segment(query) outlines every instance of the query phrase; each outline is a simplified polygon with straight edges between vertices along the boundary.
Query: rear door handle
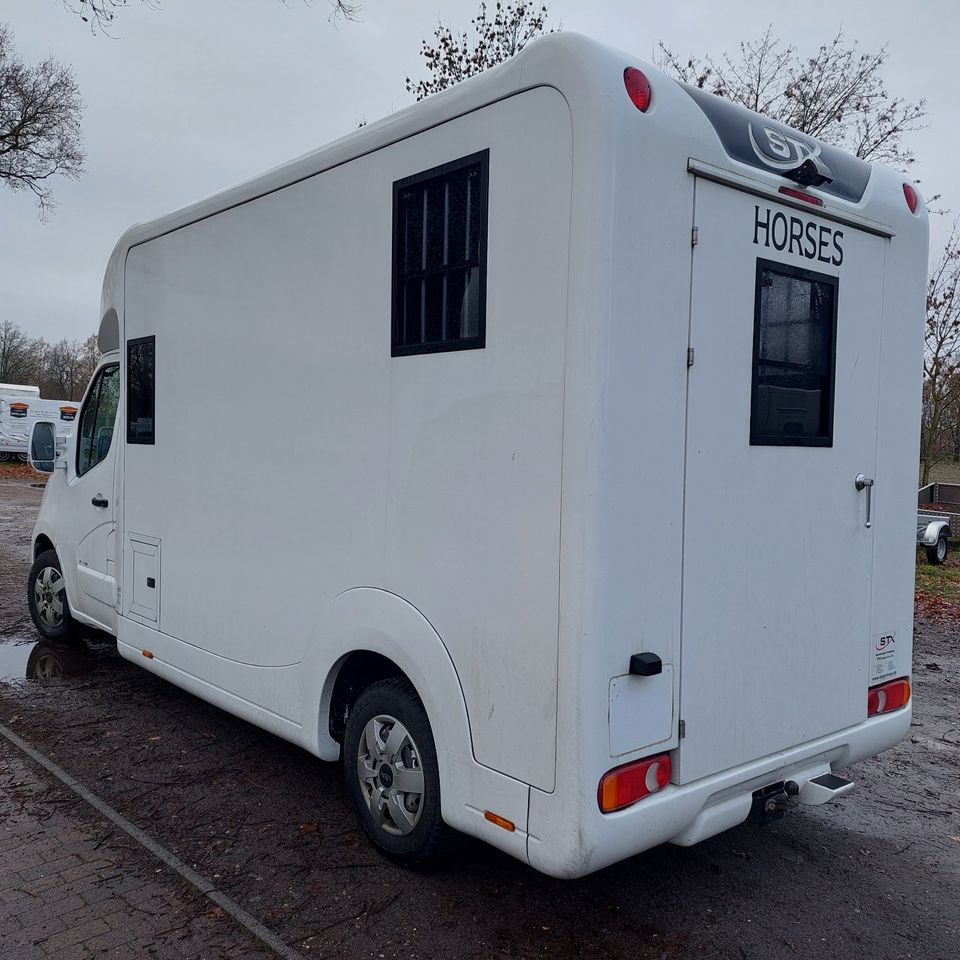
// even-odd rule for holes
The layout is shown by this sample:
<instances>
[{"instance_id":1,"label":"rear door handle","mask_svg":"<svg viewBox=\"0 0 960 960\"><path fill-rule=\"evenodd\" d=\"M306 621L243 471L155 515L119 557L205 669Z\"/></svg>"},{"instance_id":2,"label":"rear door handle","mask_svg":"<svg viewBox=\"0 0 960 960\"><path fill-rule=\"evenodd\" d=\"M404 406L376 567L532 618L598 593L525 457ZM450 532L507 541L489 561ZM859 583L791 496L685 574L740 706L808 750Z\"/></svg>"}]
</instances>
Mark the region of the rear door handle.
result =
<instances>
[{"instance_id":1,"label":"rear door handle","mask_svg":"<svg viewBox=\"0 0 960 960\"><path fill-rule=\"evenodd\" d=\"M855 478L855 486L858 491L866 490L866 517L865 528L871 528L872 524L871 514L872 502L872 489L875 482L875 478L868 478L862 473Z\"/></svg>"},{"instance_id":2,"label":"rear door handle","mask_svg":"<svg viewBox=\"0 0 960 960\"><path fill-rule=\"evenodd\" d=\"M102 497L102 495L98 494L92 498L91 503L96 507L100 508L104 508L108 507L108 500Z\"/></svg>"}]
</instances>

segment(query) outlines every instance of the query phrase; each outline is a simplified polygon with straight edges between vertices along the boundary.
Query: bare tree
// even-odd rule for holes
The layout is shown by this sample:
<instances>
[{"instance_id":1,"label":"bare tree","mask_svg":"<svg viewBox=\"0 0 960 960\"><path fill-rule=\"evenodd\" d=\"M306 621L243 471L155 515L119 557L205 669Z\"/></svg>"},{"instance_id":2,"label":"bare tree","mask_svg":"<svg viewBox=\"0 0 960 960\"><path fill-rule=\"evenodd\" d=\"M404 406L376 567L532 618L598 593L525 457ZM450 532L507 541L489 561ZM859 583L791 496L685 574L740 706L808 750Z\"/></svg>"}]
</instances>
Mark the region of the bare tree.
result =
<instances>
[{"instance_id":1,"label":"bare tree","mask_svg":"<svg viewBox=\"0 0 960 960\"><path fill-rule=\"evenodd\" d=\"M39 385L43 396L74 400L80 398L93 372L99 356L94 335L83 341L63 339L47 348Z\"/></svg>"},{"instance_id":2,"label":"bare tree","mask_svg":"<svg viewBox=\"0 0 960 960\"><path fill-rule=\"evenodd\" d=\"M929 483L931 467L952 455L954 447L953 435L960 415L960 291L960 237L956 223L928 280L925 343L923 413L921 433L921 485Z\"/></svg>"},{"instance_id":3,"label":"bare tree","mask_svg":"<svg viewBox=\"0 0 960 960\"><path fill-rule=\"evenodd\" d=\"M82 171L84 156L80 135L80 119L82 103L71 69L49 57L35 66L28 66L15 54L11 32L6 25L0 23L0 181L13 190L27 190L36 197L42 218L48 213L53 203L49 181L58 175L76 179Z\"/></svg>"},{"instance_id":4,"label":"bare tree","mask_svg":"<svg viewBox=\"0 0 960 960\"><path fill-rule=\"evenodd\" d=\"M136 0L61 0L64 6L82 20L90 25L92 30L107 33L114 22L118 11L131 5ZM361 4L346 0L328 0L331 11L330 20L357 20ZM163 0L138 0L141 4L152 9L160 9ZM303 0L308 4L313 0ZM286 4L286 0L279 1Z\"/></svg>"},{"instance_id":5,"label":"bare tree","mask_svg":"<svg viewBox=\"0 0 960 960\"><path fill-rule=\"evenodd\" d=\"M889 53L885 45L875 52L861 52L855 42L849 44L841 31L809 57L801 58L793 45L784 45L769 27L758 40L741 42L738 55L722 54L720 60L692 55L683 60L661 41L659 47L658 66L687 83L732 100L805 133L839 147L863 159L887 163L903 168L915 163L914 153L903 143L905 135L922 128L927 115L925 100L911 102L888 94L881 75Z\"/></svg>"},{"instance_id":6,"label":"bare tree","mask_svg":"<svg viewBox=\"0 0 960 960\"><path fill-rule=\"evenodd\" d=\"M30 382L29 378L35 369L34 356L30 339L20 325L10 318L5 318L0 323L0 383L19 383Z\"/></svg>"},{"instance_id":7,"label":"bare tree","mask_svg":"<svg viewBox=\"0 0 960 960\"><path fill-rule=\"evenodd\" d=\"M425 38L421 44L421 51L429 76L416 82L406 77L406 90L415 94L418 101L512 57L531 40L553 30L547 27L548 10L546 5L521 0L504 4L497 1L492 17L488 16L486 3L481 1L477 15L471 20L471 31L457 33L441 23L435 28L432 45Z\"/></svg>"}]
</instances>

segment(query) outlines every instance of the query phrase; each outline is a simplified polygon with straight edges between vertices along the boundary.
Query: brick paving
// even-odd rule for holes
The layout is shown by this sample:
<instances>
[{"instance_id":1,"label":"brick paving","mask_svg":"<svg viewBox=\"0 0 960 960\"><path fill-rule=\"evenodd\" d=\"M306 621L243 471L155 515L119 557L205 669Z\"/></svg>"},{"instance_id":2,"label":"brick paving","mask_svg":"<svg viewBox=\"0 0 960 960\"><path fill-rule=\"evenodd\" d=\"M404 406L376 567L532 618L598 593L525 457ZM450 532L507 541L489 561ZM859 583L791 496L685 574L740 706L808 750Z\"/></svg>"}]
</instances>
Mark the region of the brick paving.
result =
<instances>
[{"instance_id":1,"label":"brick paving","mask_svg":"<svg viewBox=\"0 0 960 960\"><path fill-rule=\"evenodd\" d=\"M171 873L155 859L5 741L0 741L0 959L5 960L33 960L37 958L80 960L97 957L215 960L222 958L260 960L273 956L211 902Z\"/></svg>"}]
</instances>

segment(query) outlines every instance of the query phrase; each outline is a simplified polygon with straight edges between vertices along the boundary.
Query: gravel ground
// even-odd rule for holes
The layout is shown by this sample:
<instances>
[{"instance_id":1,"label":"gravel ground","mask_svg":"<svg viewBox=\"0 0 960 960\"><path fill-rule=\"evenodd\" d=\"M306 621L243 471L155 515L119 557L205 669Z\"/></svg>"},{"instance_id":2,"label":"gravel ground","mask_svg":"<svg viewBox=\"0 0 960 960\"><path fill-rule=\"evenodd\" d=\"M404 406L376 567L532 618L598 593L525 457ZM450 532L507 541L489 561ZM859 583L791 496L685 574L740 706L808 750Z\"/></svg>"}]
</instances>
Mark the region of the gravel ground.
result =
<instances>
[{"instance_id":1,"label":"gravel ground","mask_svg":"<svg viewBox=\"0 0 960 960\"><path fill-rule=\"evenodd\" d=\"M690 849L664 846L576 882L554 881L478 843L465 842L454 864L435 874L407 873L384 861L368 846L348 811L339 765L324 763L119 659L111 644L96 640L78 677L50 682L0 681L0 719L214 882L299 950L317 956L391 958L587 957L624 958L914 958L954 960L960 955L960 641L955 620L919 622L916 637L915 716L910 735L898 748L847 771L858 788L834 804L802 809L765 828L745 824ZM0 673L21 669L34 639L24 602L30 528L41 494L24 482L0 480Z\"/></svg>"}]
</instances>

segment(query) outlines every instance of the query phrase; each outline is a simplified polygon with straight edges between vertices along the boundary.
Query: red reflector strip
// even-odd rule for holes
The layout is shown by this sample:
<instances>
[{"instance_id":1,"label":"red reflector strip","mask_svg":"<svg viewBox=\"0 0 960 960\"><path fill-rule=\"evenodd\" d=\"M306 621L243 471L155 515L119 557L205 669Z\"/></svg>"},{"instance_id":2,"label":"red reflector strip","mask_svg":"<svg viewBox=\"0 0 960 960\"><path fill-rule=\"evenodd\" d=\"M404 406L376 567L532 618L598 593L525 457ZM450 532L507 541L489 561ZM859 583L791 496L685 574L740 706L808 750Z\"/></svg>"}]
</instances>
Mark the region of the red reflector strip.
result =
<instances>
[{"instance_id":1,"label":"red reflector strip","mask_svg":"<svg viewBox=\"0 0 960 960\"><path fill-rule=\"evenodd\" d=\"M602 812L607 813L622 809L665 787L671 781L671 762L668 753L627 764L610 771L601 779L598 789L598 803Z\"/></svg>"},{"instance_id":2,"label":"red reflector strip","mask_svg":"<svg viewBox=\"0 0 960 960\"><path fill-rule=\"evenodd\" d=\"M823 200L817 197L796 189L784 186L781 186L778 192L784 195L813 205L824 206Z\"/></svg>"},{"instance_id":3,"label":"red reflector strip","mask_svg":"<svg viewBox=\"0 0 960 960\"><path fill-rule=\"evenodd\" d=\"M909 702L911 695L911 689L909 679L905 678L899 678L895 680L869 689L867 705L868 709L868 717L893 711L902 708Z\"/></svg>"}]
</instances>

